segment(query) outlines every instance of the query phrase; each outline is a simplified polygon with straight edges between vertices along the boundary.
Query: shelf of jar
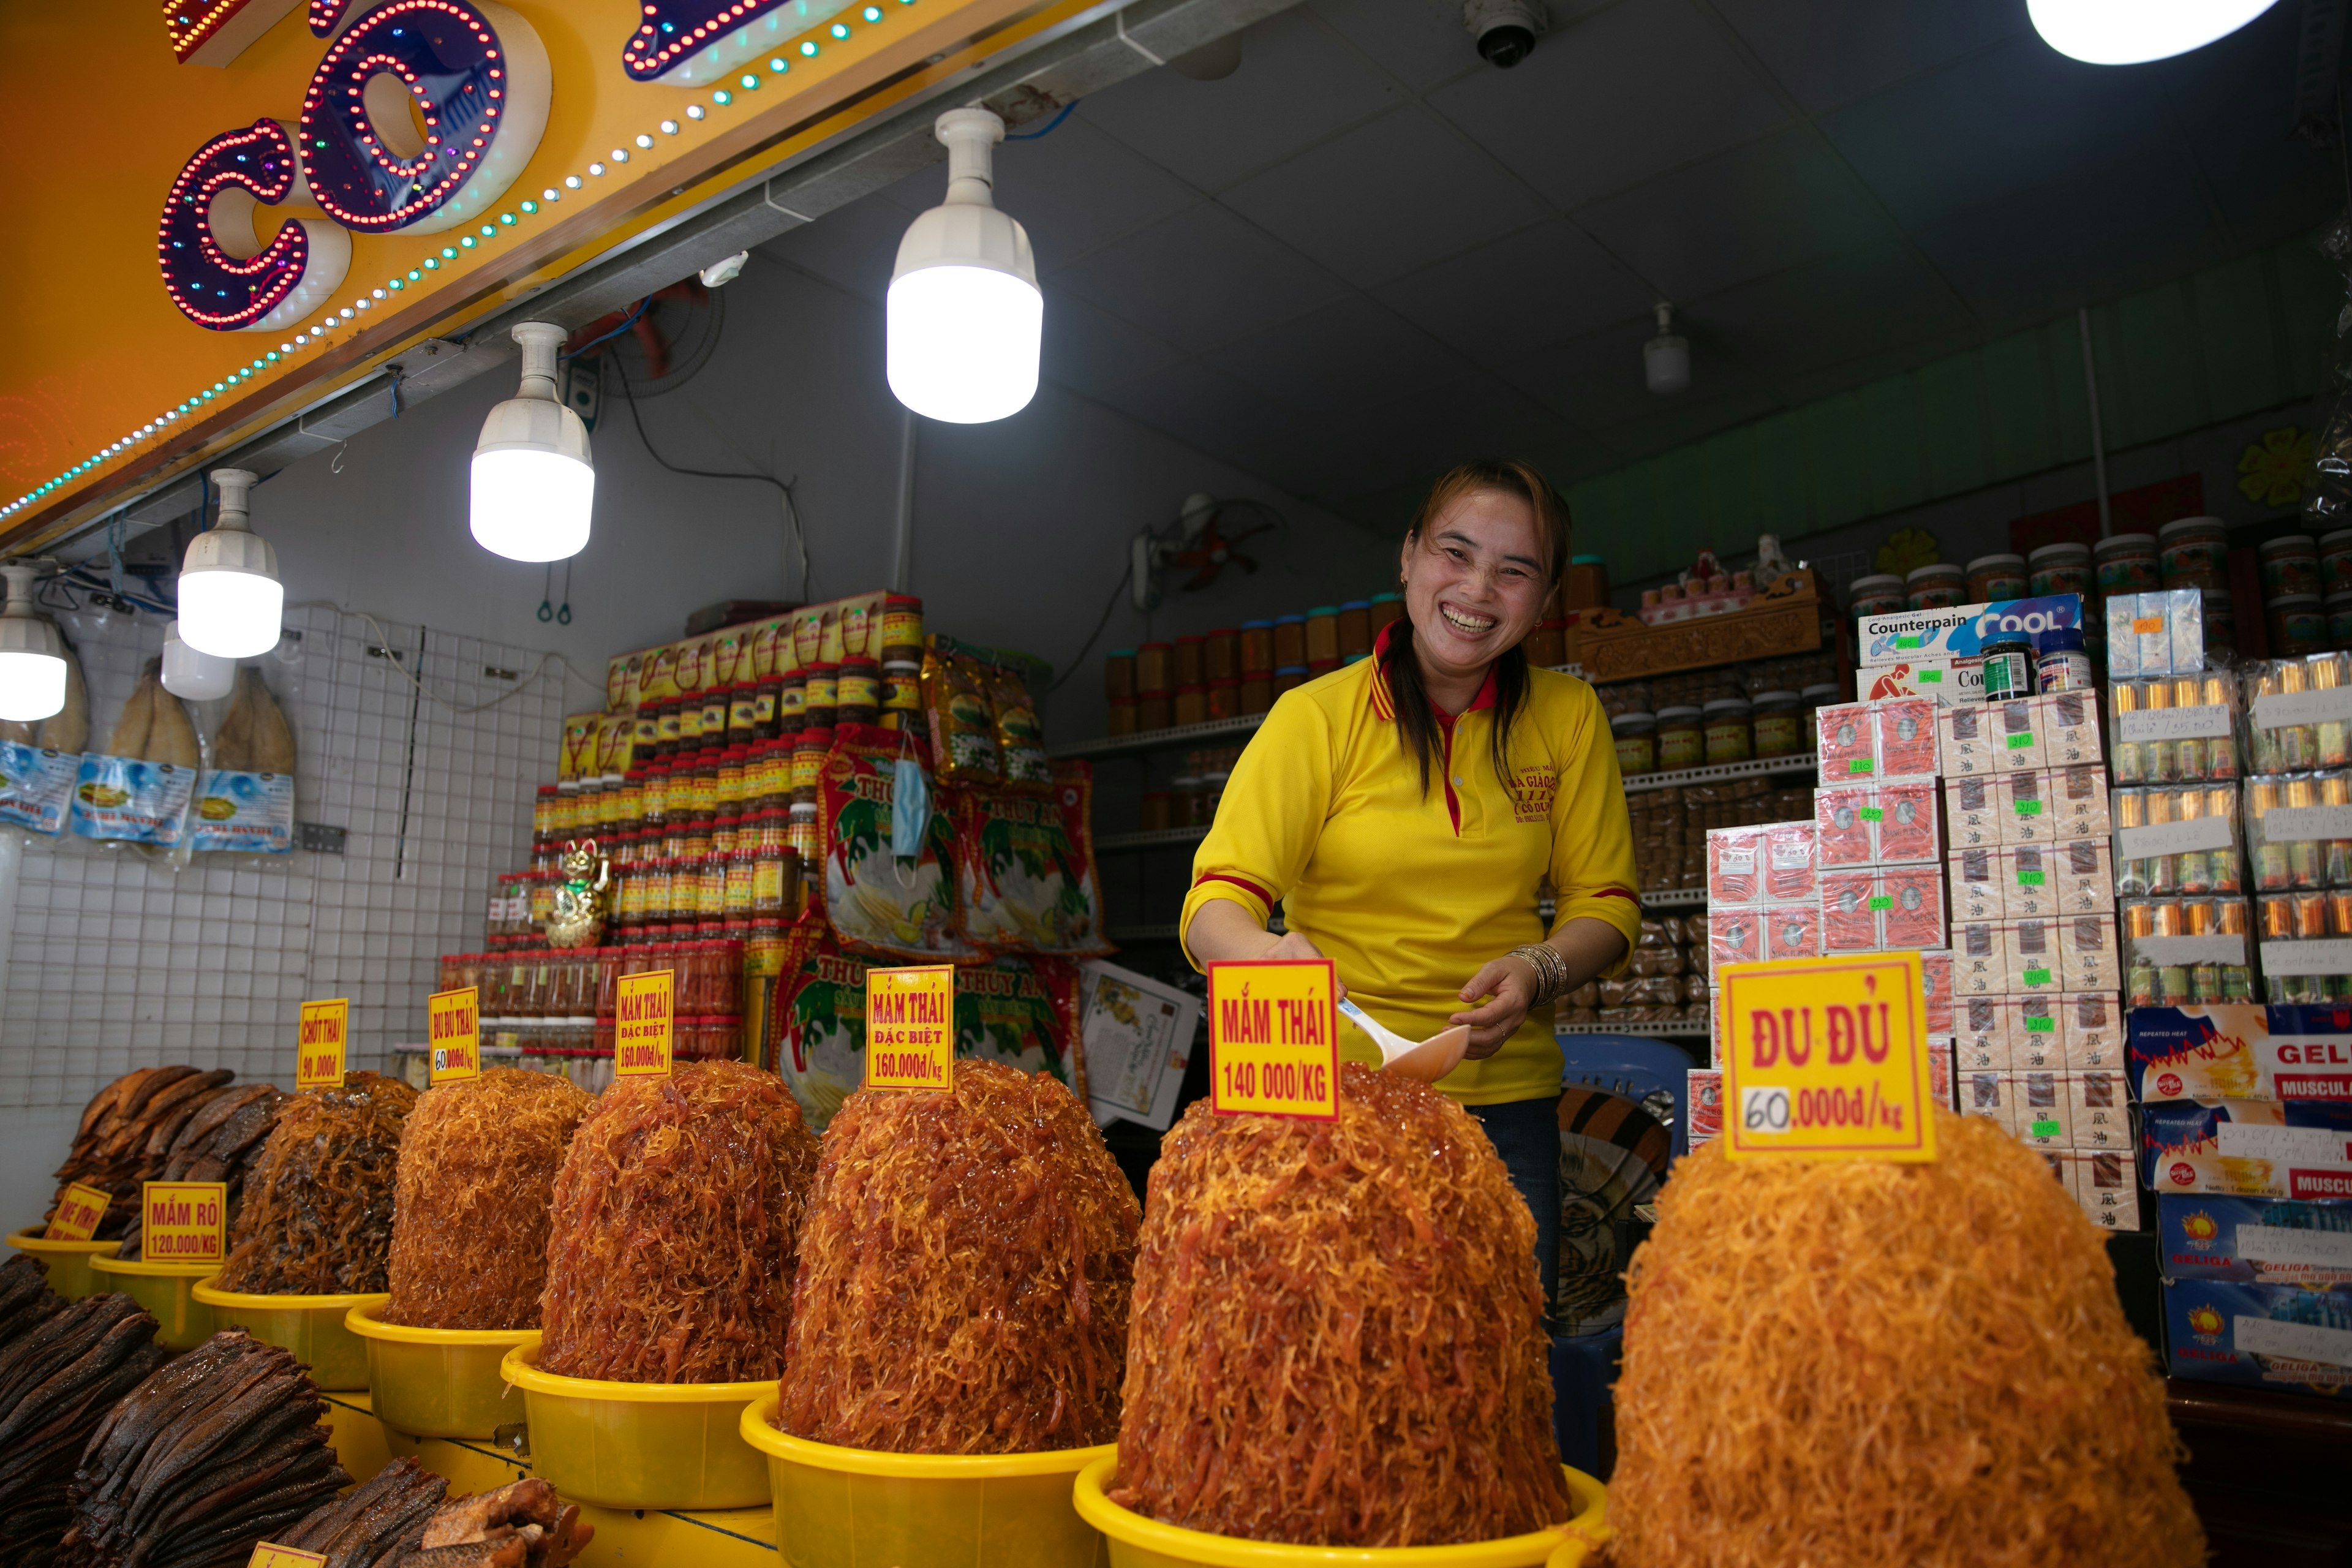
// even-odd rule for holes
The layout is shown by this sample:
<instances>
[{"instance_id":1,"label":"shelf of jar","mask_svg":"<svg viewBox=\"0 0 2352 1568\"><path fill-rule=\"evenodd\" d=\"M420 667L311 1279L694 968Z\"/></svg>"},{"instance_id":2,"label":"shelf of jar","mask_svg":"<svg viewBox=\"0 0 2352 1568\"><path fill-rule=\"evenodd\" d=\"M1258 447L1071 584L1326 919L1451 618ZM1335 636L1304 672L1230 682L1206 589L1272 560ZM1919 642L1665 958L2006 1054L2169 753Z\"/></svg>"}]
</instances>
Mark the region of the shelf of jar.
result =
<instances>
[{"instance_id":1,"label":"shelf of jar","mask_svg":"<svg viewBox=\"0 0 2352 1568\"><path fill-rule=\"evenodd\" d=\"M1178 940L1181 927L1174 922L1129 925L1114 925L1108 928L1105 933L1112 942L1128 943ZM1286 926L1278 912L1267 924L1266 930L1276 935L1286 932Z\"/></svg>"},{"instance_id":2,"label":"shelf of jar","mask_svg":"<svg viewBox=\"0 0 2352 1568\"><path fill-rule=\"evenodd\" d=\"M1191 846L1199 843L1209 831L1204 825L1098 836L1094 840L1097 852L1135 851Z\"/></svg>"},{"instance_id":3,"label":"shelf of jar","mask_svg":"<svg viewBox=\"0 0 2352 1568\"><path fill-rule=\"evenodd\" d=\"M1630 794L1682 786L1713 784L1751 778L1818 772L1818 754L1812 751L1788 755L1687 769L1634 774L1623 777L1622 787Z\"/></svg>"},{"instance_id":4,"label":"shelf of jar","mask_svg":"<svg viewBox=\"0 0 2352 1568\"><path fill-rule=\"evenodd\" d=\"M1048 747L1048 755L1055 759L1096 759L1144 754L1249 735L1264 722L1265 714L1248 714L1233 718L1140 731L1132 735L1103 738Z\"/></svg>"},{"instance_id":5,"label":"shelf of jar","mask_svg":"<svg viewBox=\"0 0 2352 1568\"><path fill-rule=\"evenodd\" d=\"M1663 1038L1704 1038L1710 1033L1706 1021L1682 1020L1664 1023L1555 1024L1554 1036L1561 1037L1601 1035Z\"/></svg>"}]
</instances>

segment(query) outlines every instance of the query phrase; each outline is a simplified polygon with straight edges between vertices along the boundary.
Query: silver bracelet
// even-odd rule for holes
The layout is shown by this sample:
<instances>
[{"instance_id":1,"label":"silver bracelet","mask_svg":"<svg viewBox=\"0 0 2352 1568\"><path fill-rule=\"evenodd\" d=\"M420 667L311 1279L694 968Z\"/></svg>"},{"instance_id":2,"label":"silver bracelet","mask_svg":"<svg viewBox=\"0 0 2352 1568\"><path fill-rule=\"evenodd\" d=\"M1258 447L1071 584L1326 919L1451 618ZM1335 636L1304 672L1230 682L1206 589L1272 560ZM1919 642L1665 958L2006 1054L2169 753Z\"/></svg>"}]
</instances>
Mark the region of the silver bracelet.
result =
<instances>
[{"instance_id":1,"label":"silver bracelet","mask_svg":"<svg viewBox=\"0 0 2352 1568\"><path fill-rule=\"evenodd\" d=\"M1538 943L1515 947L1507 955L1526 962L1538 972L1537 991L1530 1006L1540 1005L1552 1001L1573 987L1570 985L1566 961L1557 951L1545 944Z\"/></svg>"}]
</instances>

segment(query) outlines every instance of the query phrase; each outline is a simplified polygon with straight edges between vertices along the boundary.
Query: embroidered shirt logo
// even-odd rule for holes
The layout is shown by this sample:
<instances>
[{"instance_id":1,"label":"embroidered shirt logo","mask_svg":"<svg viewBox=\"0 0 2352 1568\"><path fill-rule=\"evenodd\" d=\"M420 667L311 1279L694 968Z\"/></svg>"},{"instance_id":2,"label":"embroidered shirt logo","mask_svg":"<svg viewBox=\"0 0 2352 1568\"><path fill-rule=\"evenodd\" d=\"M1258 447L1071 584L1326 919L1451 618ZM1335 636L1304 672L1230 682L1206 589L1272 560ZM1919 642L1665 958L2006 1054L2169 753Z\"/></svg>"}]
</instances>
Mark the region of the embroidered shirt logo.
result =
<instances>
[{"instance_id":1,"label":"embroidered shirt logo","mask_svg":"<svg viewBox=\"0 0 2352 1568\"><path fill-rule=\"evenodd\" d=\"M1550 766L1529 766L1519 769L1514 800L1514 821L1520 824L1547 823L1557 793L1558 773Z\"/></svg>"}]
</instances>

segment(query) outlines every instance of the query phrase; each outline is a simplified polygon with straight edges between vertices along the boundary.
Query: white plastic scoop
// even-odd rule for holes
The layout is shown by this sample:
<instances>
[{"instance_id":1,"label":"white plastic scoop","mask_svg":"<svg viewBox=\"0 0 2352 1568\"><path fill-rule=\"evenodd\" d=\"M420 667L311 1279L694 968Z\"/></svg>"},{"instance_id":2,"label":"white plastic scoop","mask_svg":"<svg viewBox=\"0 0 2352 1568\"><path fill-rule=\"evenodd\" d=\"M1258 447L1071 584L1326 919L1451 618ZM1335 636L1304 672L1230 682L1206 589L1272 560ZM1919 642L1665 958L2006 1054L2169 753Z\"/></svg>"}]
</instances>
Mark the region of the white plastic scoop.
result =
<instances>
[{"instance_id":1,"label":"white plastic scoop","mask_svg":"<svg viewBox=\"0 0 2352 1568\"><path fill-rule=\"evenodd\" d=\"M1421 1082L1433 1083L1458 1066L1465 1057L1470 1030L1468 1026L1453 1026L1417 1044L1402 1037L1374 1020L1349 998L1339 1001L1338 1007L1381 1047L1383 1056L1382 1068Z\"/></svg>"}]
</instances>

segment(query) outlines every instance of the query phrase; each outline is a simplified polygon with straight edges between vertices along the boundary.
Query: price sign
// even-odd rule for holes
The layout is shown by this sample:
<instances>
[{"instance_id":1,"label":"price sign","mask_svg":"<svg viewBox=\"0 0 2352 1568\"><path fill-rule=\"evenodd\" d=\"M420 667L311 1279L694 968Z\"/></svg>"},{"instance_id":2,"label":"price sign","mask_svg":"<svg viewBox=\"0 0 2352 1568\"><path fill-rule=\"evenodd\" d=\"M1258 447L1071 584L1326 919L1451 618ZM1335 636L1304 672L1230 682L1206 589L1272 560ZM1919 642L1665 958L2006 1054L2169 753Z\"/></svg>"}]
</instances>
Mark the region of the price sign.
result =
<instances>
[{"instance_id":1,"label":"price sign","mask_svg":"<svg viewBox=\"0 0 2352 1568\"><path fill-rule=\"evenodd\" d=\"M1780 1156L1923 1162L1937 1156L1919 956L1908 952L1728 964L1719 971L1727 1049L1723 1060L1726 1153L1732 1159Z\"/></svg>"},{"instance_id":2,"label":"price sign","mask_svg":"<svg viewBox=\"0 0 2352 1568\"><path fill-rule=\"evenodd\" d=\"M616 1076L669 1076L673 1055L674 972L667 970L618 976L614 1038Z\"/></svg>"},{"instance_id":3,"label":"price sign","mask_svg":"<svg viewBox=\"0 0 2352 1568\"><path fill-rule=\"evenodd\" d=\"M869 970L867 975L864 1087L878 1089L944 1091L951 1088L954 1053L953 970L950 964L887 970Z\"/></svg>"},{"instance_id":4,"label":"price sign","mask_svg":"<svg viewBox=\"0 0 2352 1568\"><path fill-rule=\"evenodd\" d=\"M429 1085L436 1085L478 1077L481 1070L478 987L467 987L432 994L428 999Z\"/></svg>"},{"instance_id":5,"label":"price sign","mask_svg":"<svg viewBox=\"0 0 2352 1568\"><path fill-rule=\"evenodd\" d=\"M144 1260L154 1262L222 1262L226 1256L226 1183L149 1182L142 1184L142 1245Z\"/></svg>"},{"instance_id":6,"label":"price sign","mask_svg":"<svg viewBox=\"0 0 2352 1568\"><path fill-rule=\"evenodd\" d=\"M346 1080L348 1000L340 998L301 1003L299 1021L297 1089L341 1088Z\"/></svg>"},{"instance_id":7,"label":"price sign","mask_svg":"<svg viewBox=\"0 0 2352 1568\"><path fill-rule=\"evenodd\" d=\"M1337 1120L1339 1068L1336 970L1328 959L1212 962L1208 966L1213 1111L1218 1114L1261 1113L1317 1120Z\"/></svg>"},{"instance_id":8,"label":"price sign","mask_svg":"<svg viewBox=\"0 0 2352 1568\"><path fill-rule=\"evenodd\" d=\"M257 1543L246 1568L322 1568L329 1559L323 1554L276 1545L266 1542Z\"/></svg>"},{"instance_id":9,"label":"price sign","mask_svg":"<svg viewBox=\"0 0 2352 1568\"><path fill-rule=\"evenodd\" d=\"M111 1193L78 1182L68 1185L57 1203L55 1212L45 1231L45 1239L83 1241L91 1239L112 1201Z\"/></svg>"}]
</instances>

